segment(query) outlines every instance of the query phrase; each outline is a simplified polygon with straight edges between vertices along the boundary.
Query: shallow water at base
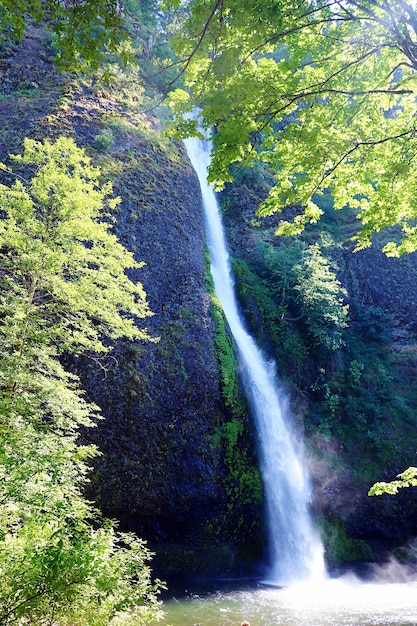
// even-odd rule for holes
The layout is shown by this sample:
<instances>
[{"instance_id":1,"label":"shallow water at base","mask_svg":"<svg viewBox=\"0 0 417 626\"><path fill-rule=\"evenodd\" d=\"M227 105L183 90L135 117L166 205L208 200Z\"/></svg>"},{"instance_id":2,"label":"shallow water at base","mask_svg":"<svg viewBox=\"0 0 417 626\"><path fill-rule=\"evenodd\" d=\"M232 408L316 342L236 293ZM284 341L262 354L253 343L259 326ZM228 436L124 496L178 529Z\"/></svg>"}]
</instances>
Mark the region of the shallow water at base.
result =
<instances>
[{"instance_id":1,"label":"shallow water at base","mask_svg":"<svg viewBox=\"0 0 417 626\"><path fill-rule=\"evenodd\" d=\"M172 626L239 626L243 620L249 621L252 626L417 626L417 581L402 583L362 583L353 576L316 583L307 583L280 589L259 587L223 592L219 591L207 594L191 594L187 597L170 599L165 604L165 624Z\"/></svg>"}]
</instances>

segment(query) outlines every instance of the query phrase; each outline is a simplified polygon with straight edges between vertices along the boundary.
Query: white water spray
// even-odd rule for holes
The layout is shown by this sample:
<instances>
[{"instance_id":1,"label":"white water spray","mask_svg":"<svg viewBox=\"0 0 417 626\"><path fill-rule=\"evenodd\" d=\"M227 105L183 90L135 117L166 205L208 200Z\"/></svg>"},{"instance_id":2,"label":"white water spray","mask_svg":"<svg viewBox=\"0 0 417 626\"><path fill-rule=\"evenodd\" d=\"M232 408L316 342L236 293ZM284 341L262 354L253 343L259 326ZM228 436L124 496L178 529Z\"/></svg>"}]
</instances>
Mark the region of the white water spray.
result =
<instances>
[{"instance_id":1,"label":"white water spray","mask_svg":"<svg viewBox=\"0 0 417 626\"><path fill-rule=\"evenodd\" d=\"M212 189L207 183L207 170L210 160L210 143L199 139L186 139L185 144L188 155L199 179L205 212L208 244L211 258L211 270L214 281L216 294L222 304L225 315L238 348L245 389L256 423L259 440L261 470L265 488L271 560L271 570L268 574L268 582L274 585L283 586L310 579L324 577L325 569L321 541L312 524L308 510L310 495L309 480L301 458L296 452L288 425L288 410L279 386L274 365L266 361L251 335L247 331L236 301L232 274L218 205Z\"/></svg>"}]
</instances>

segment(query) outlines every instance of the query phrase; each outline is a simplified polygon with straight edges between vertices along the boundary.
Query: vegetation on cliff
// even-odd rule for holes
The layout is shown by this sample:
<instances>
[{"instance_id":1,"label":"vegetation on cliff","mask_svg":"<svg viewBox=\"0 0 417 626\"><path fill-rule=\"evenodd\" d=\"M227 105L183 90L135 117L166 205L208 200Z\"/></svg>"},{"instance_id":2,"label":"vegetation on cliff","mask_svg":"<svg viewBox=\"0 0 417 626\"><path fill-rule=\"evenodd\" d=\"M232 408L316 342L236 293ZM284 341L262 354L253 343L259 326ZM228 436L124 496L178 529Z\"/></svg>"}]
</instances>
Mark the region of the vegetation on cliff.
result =
<instances>
[{"instance_id":1,"label":"vegetation on cliff","mask_svg":"<svg viewBox=\"0 0 417 626\"><path fill-rule=\"evenodd\" d=\"M298 420L303 419L312 444L324 448L326 439L336 447L339 468L355 448L360 460L351 478L363 495L367 493L359 483L376 478L387 469L398 473L398 449L402 450L404 464L414 462L414 450L407 444L415 428L415 399L409 390L414 386L415 318L413 308L401 305L395 276L410 276L401 264L388 263L379 252L396 257L416 249L415 217L416 167L415 155L416 8L406 2L320 2L309 5L284 1L276 3L225 0L209 3L193 1L185 27L178 34L176 48L185 69L185 85L171 94L172 108L177 114L172 130L179 138L196 132L196 122L178 119L187 111L200 106L200 121L205 128L215 126L210 179L223 191L223 205L237 259L234 265L239 278L238 289L243 305L263 346L274 354L298 397ZM358 251L374 245L375 250L349 261L354 242ZM364 264L370 261L373 276L362 283L365 273ZM347 502L343 517L350 518ZM401 331L405 319L411 323ZM275 241L272 232L283 236ZM414 276L414 259L409 262ZM404 286L404 293L415 293Z\"/></svg>"},{"instance_id":2,"label":"vegetation on cliff","mask_svg":"<svg viewBox=\"0 0 417 626\"><path fill-rule=\"evenodd\" d=\"M0 185L2 216L0 223L1 263L0 336L2 362L0 373L0 410L2 418L1 460L0 553L0 620L4 625L29 621L41 625L46 619L68 624L146 623L159 615L157 598L158 586L151 583L148 550L137 537L116 532L113 522L104 521L83 494L87 477L87 461L98 452L95 447L80 445L77 441L80 425L94 425L98 409L84 399L76 377L63 367L60 359L63 355L86 353L96 355L110 350L110 341L122 336L149 340L149 335L134 322L150 314L141 284L130 281L125 271L140 266L110 231L109 212L114 209L118 199L112 197L110 184L98 184L99 172L71 139L61 138L54 143L26 140L23 154L12 156L16 168L2 167L10 183Z\"/></svg>"},{"instance_id":3,"label":"vegetation on cliff","mask_svg":"<svg viewBox=\"0 0 417 626\"><path fill-rule=\"evenodd\" d=\"M153 543L159 568L174 574L180 571L239 571L239 560L259 558L262 550L262 493L247 408L241 398L232 342L217 302L205 282L204 239L196 180L180 148L158 132L167 113L152 115L167 89L186 78L189 87L175 95L178 111L202 102L205 125L217 124L213 178L226 181L222 201L242 308L264 351L274 356L291 393L297 425L306 432L315 490L315 511L322 519L330 561L371 558L369 539L377 536L399 542L414 534L413 505L394 539L389 535L403 514L402 505L363 504L370 482L414 459L415 402L415 261L385 259L381 247L394 254L413 248L414 130L406 127L415 69L401 61L404 52L387 43L387 12L383 5L342 20L347 4L334 3L335 14L317 2L311 16L291 11L270 15L270 3L191 1L183 59L174 60L168 39L188 15L186 6L164 14L153 0L100 3L87 1L81 14L76 4L29 2L11 10L9 0L0 0L2 81L0 85L2 156L2 248L4 375L4 431L2 457L9 476L3 487L13 495L0 517L4 532L5 614L10 623L28 615L87 623L86 612L99 623L117 622L129 596L158 612L147 562L150 553L133 535L120 535L85 499L85 490L101 509ZM351 238L358 238L356 214L370 220L358 236L365 247L372 231L402 221L407 242L389 247L393 231L353 258ZM147 318L150 333L161 341L142 345L142 331L119 310L148 315L140 282L144 284L154 316ZM108 205L104 220L94 213L86 231L82 189L92 201ZM352 33L353 24L376 24L369 49ZM322 213L321 223L303 232L303 204L313 221ZM105 417L97 429L84 429L96 416L95 400ZM18 574L31 557L32 575L24 586ZM278 203L284 205L285 227L271 213ZM409 37L413 37L412 13L403 2ZM55 71L53 60L62 68L83 70L82 76ZM101 264L110 245L118 263ZM103 180L111 179L121 203L115 201ZM88 484L86 462L93 456L94 474ZM84 443L95 442L102 454L77 440L80 424ZM290 222L297 224L297 238L286 238ZM5 148L24 155L10 161ZM71 211L65 203L72 184L73 188ZM60 170L59 159L67 159L68 170ZM90 602L103 603L96 616ZM91 245L100 232L103 245ZM334 217L334 202L344 208ZM30 169L40 166L43 180ZM146 610L133 620L149 619ZM340 190L348 182L349 198ZM115 234L131 252L119 247ZM100 170L92 168L87 153Z\"/></svg>"},{"instance_id":4,"label":"vegetation on cliff","mask_svg":"<svg viewBox=\"0 0 417 626\"><path fill-rule=\"evenodd\" d=\"M295 420L304 432L315 489L315 512L321 519L329 562L350 560L355 555L370 553L364 546L353 549L353 540L372 542L377 538L386 546L395 534L399 544L416 533L412 519L416 508L412 495L402 494L401 502L370 502L367 496L370 485L376 480L397 474L405 464L414 464L415 400L415 293L416 260L413 255L391 260L385 256L376 242L372 249L353 254L350 238L355 218L346 211L335 216L322 204L326 217L317 226L294 238L277 238L274 234L276 222L273 218L253 220L257 197L249 200L252 188L260 189L266 173L241 168L234 185L228 184L221 196L225 220L233 252L237 292L248 323L266 353L274 356L291 395ZM401 532L393 531L392 524L398 514L403 524ZM315 298L303 298L310 293L310 286Z\"/></svg>"}]
</instances>

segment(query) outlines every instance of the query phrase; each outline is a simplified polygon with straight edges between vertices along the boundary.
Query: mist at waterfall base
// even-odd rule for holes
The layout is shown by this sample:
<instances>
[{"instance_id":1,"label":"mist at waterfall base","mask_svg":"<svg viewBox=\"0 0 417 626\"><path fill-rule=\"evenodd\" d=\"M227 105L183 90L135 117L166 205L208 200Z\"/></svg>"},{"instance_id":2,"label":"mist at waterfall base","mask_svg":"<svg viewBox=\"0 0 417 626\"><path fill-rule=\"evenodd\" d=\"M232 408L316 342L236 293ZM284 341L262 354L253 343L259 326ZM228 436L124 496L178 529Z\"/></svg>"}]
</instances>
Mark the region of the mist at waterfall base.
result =
<instances>
[{"instance_id":1,"label":"mist at waterfall base","mask_svg":"<svg viewBox=\"0 0 417 626\"><path fill-rule=\"evenodd\" d=\"M186 597L170 599L165 605L165 622L171 626L239 626L244 619L253 626L417 626L417 582L401 583L362 583L353 577L346 577L341 579L296 584L286 588L256 588L206 594L190 594Z\"/></svg>"},{"instance_id":2,"label":"mist at waterfall base","mask_svg":"<svg viewBox=\"0 0 417 626\"><path fill-rule=\"evenodd\" d=\"M270 563L264 579L260 581L202 581L164 602L165 621L172 626L239 626L242 620L248 620L252 626L357 626L417 626L417 574L395 563L380 569L366 583L350 573L335 579L328 578L325 569L322 543L311 521L308 510L310 494L309 480L303 464L302 448L294 442L289 424L286 404L281 392L274 365L266 361L244 325L235 297L233 279L218 206L215 195L207 182L210 145L198 139L185 140L186 150L198 176L202 193L215 289L239 351L242 377L256 424L260 446L260 464L265 487L270 549Z\"/></svg>"},{"instance_id":3,"label":"mist at waterfall base","mask_svg":"<svg viewBox=\"0 0 417 626\"><path fill-rule=\"evenodd\" d=\"M276 586L285 586L305 580L323 578L325 571L322 544L309 516L310 486L301 451L295 446L289 424L288 408L279 387L274 364L267 361L247 329L236 300L232 273L218 203L212 189L207 183L207 170L210 159L210 143L194 137L185 141L187 153L198 176L202 194L211 267L216 295L220 301L239 352L239 364L242 381L255 423L258 441L260 464L265 493L270 565L266 582Z\"/></svg>"}]
</instances>

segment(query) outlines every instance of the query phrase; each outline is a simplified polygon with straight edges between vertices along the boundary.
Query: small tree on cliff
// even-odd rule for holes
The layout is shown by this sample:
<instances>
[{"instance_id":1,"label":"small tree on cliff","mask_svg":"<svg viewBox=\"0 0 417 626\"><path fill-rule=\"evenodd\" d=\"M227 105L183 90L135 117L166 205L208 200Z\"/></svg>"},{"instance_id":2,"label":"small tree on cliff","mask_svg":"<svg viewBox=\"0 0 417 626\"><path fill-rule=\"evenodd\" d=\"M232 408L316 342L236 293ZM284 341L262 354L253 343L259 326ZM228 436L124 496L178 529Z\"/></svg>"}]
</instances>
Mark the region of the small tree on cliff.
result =
<instances>
[{"instance_id":1,"label":"small tree on cliff","mask_svg":"<svg viewBox=\"0 0 417 626\"><path fill-rule=\"evenodd\" d=\"M149 339L147 332L137 326L138 319L150 315L142 285L129 279L125 271L141 267L111 232L111 219L109 213L117 204L109 184L99 185L99 171L91 166L89 159L70 139L62 138L53 143L26 140L23 155L13 157L18 173L1 166L13 184L0 184L0 287L0 620L2 624L49 623L78 625L142 624L158 617L157 586L152 585L148 563L150 555L142 541L130 535L117 533L113 523L104 520L82 494L88 472L86 461L96 453L95 447L78 445L77 436L80 425L93 425L98 409L84 400L76 377L64 370L60 358L65 354L108 352L110 340L120 337Z\"/></svg>"}]
</instances>

